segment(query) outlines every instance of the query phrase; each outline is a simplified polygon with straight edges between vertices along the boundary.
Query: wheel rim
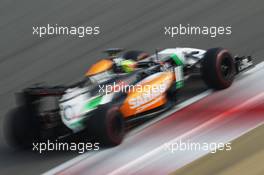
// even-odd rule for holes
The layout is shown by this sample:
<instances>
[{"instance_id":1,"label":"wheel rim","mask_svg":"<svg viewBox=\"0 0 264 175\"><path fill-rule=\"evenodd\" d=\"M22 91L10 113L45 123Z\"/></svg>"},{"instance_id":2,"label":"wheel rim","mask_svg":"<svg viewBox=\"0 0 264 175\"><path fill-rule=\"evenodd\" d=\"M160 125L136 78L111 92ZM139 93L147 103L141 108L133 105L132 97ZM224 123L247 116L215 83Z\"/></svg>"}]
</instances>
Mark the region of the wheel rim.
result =
<instances>
[{"instance_id":1,"label":"wheel rim","mask_svg":"<svg viewBox=\"0 0 264 175\"><path fill-rule=\"evenodd\" d=\"M232 66L232 62L231 62L229 57L225 57L221 62L220 68L221 72L222 75L225 80L229 80L232 76L232 71L233 73Z\"/></svg>"}]
</instances>

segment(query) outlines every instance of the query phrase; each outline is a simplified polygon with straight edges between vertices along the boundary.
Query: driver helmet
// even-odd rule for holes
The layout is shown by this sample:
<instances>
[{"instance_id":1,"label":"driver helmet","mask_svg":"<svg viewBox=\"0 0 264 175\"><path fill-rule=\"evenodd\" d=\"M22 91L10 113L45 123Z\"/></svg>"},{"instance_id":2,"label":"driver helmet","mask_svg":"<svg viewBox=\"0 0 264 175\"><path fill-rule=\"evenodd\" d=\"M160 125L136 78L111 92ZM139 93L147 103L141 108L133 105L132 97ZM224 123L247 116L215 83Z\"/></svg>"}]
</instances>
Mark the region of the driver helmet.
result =
<instances>
[{"instance_id":1,"label":"driver helmet","mask_svg":"<svg viewBox=\"0 0 264 175\"><path fill-rule=\"evenodd\" d=\"M130 60L125 60L121 61L120 65L121 67L124 72L129 73L133 72L136 68L136 61L129 59Z\"/></svg>"}]
</instances>

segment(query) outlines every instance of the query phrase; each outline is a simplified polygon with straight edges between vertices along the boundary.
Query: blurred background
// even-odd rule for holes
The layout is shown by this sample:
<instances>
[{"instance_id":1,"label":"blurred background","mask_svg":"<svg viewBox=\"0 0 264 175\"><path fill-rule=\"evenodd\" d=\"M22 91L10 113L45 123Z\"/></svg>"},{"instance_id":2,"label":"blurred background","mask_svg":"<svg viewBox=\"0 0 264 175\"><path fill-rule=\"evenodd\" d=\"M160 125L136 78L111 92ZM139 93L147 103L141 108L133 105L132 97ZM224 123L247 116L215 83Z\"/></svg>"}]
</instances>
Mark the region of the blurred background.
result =
<instances>
[{"instance_id":1,"label":"blurred background","mask_svg":"<svg viewBox=\"0 0 264 175\"><path fill-rule=\"evenodd\" d=\"M0 7L0 122L1 126L0 151L0 174L13 174L18 172L28 174L37 174L45 171L75 156L75 153L51 153L47 156L29 152L14 151L7 148L2 132L4 118L9 110L15 106L14 93L37 82L44 82L51 85L70 83L80 78L92 63L105 56L101 51L110 47L121 47L127 49L139 49L153 53L155 48L178 47L196 47L204 49L220 46L230 49L233 53L250 54L258 58L257 62L263 61L264 25L263 19L264 13L264 1L258 0L202 0L198 1L188 0L154 0L150 1L144 0L106 0L102 1L94 0L48 0L44 1L30 0L0 0ZM67 26L100 26L100 34L81 38L70 36L57 35L40 38L32 34L34 26L45 26L49 24ZM232 35L225 35L214 38L202 35L180 36L171 37L164 35L164 26L178 26L179 24L197 26L232 26ZM259 164L264 159L257 159ZM258 150L263 152L263 148Z\"/></svg>"}]
</instances>

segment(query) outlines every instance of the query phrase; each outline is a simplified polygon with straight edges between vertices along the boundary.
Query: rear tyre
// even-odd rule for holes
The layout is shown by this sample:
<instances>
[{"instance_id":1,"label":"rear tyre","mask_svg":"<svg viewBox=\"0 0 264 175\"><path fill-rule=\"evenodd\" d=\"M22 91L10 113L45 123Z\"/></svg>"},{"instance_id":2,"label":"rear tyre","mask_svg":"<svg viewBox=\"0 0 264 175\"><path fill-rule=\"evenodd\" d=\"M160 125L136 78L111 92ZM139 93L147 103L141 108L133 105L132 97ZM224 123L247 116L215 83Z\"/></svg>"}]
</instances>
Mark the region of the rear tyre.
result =
<instances>
[{"instance_id":1,"label":"rear tyre","mask_svg":"<svg viewBox=\"0 0 264 175\"><path fill-rule=\"evenodd\" d=\"M5 121L5 136L7 141L10 146L15 148L22 149L28 148L35 142L39 140L40 136L39 126L37 122L25 106L21 106L16 108L9 112Z\"/></svg>"},{"instance_id":2,"label":"rear tyre","mask_svg":"<svg viewBox=\"0 0 264 175\"><path fill-rule=\"evenodd\" d=\"M124 53L123 57L126 59L130 59L136 61L142 60L143 59L149 56L149 54L145 52L136 50L131 50L133 51L129 51L125 53Z\"/></svg>"},{"instance_id":3,"label":"rear tyre","mask_svg":"<svg viewBox=\"0 0 264 175\"><path fill-rule=\"evenodd\" d=\"M175 84L173 85L172 85L168 91L167 96L167 97L174 106L177 102L178 100L178 97L177 92L178 94L177 90L178 91Z\"/></svg>"},{"instance_id":4,"label":"rear tyre","mask_svg":"<svg viewBox=\"0 0 264 175\"><path fill-rule=\"evenodd\" d=\"M107 146L114 146L119 145L122 141L124 137L125 133L125 124L124 119L120 111L119 110L119 106L111 105L104 105L99 109L97 115L93 117L92 122L88 125L93 125L92 127L91 134L96 137L96 141L97 139L102 145Z\"/></svg>"},{"instance_id":5,"label":"rear tyre","mask_svg":"<svg viewBox=\"0 0 264 175\"><path fill-rule=\"evenodd\" d=\"M235 75L236 71L233 57L231 55L226 49L218 48L214 48L207 50L207 51L202 62L202 76L206 84L211 88L218 90L228 88L233 82Z\"/></svg>"}]
</instances>

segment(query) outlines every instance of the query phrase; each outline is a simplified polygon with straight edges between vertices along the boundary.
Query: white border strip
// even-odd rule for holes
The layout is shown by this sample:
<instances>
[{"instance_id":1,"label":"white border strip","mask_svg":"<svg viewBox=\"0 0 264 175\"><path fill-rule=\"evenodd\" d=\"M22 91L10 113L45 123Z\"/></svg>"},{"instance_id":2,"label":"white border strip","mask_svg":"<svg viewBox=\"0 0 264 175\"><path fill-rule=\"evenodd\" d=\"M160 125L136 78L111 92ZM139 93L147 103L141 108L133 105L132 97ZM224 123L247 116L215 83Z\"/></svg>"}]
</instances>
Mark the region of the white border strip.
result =
<instances>
[{"instance_id":1,"label":"white border strip","mask_svg":"<svg viewBox=\"0 0 264 175\"><path fill-rule=\"evenodd\" d=\"M145 128L150 126L159 121L176 112L200 100L211 94L214 91L212 90L207 90L189 99L184 101L176 106L172 109L168 111L147 123L129 132L128 137L135 134L139 132ZM57 173L89 157L92 153L85 153L83 154L78 156L61 164L54 168L42 174L45 175L52 175ZM242 73L241 75L250 74L254 73L262 69L264 69L264 61L262 62L261 62L251 69L248 70Z\"/></svg>"},{"instance_id":2,"label":"white border strip","mask_svg":"<svg viewBox=\"0 0 264 175\"><path fill-rule=\"evenodd\" d=\"M140 165L145 162L147 162L147 159L151 160L155 155L162 154L163 151L167 144L169 144L169 145L174 143L181 139L185 138L193 134L214 123L216 123L224 117L226 116L226 113L222 113L200 125L194 128L183 134L178 136L148 152L144 154L139 157L115 170L108 174L109 175L115 175L124 174L130 170L134 168L138 165ZM241 104L228 110L228 112L234 112L238 111L242 108L250 104L251 104L257 100L262 99L264 96L264 92L262 93L257 95L247 100ZM207 154L206 152L205 156ZM193 161L197 159L192 160Z\"/></svg>"},{"instance_id":3,"label":"white border strip","mask_svg":"<svg viewBox=\"0 0 264 175\"><path fill-rule=\"evenodd\" d=\"M177 106L154 119L133 130L127 135L128 137L133 135L148 127L161 120L178 111L200 100L209 95L214 91L211 90L207 90L181 103L177 104ZM65 162L50 170L42 174L45 175L52 175L57 173L87 158L92 154L90 153L85 153L83 154L78 156L70 160Z\"/></svg>"}]
</instances>

